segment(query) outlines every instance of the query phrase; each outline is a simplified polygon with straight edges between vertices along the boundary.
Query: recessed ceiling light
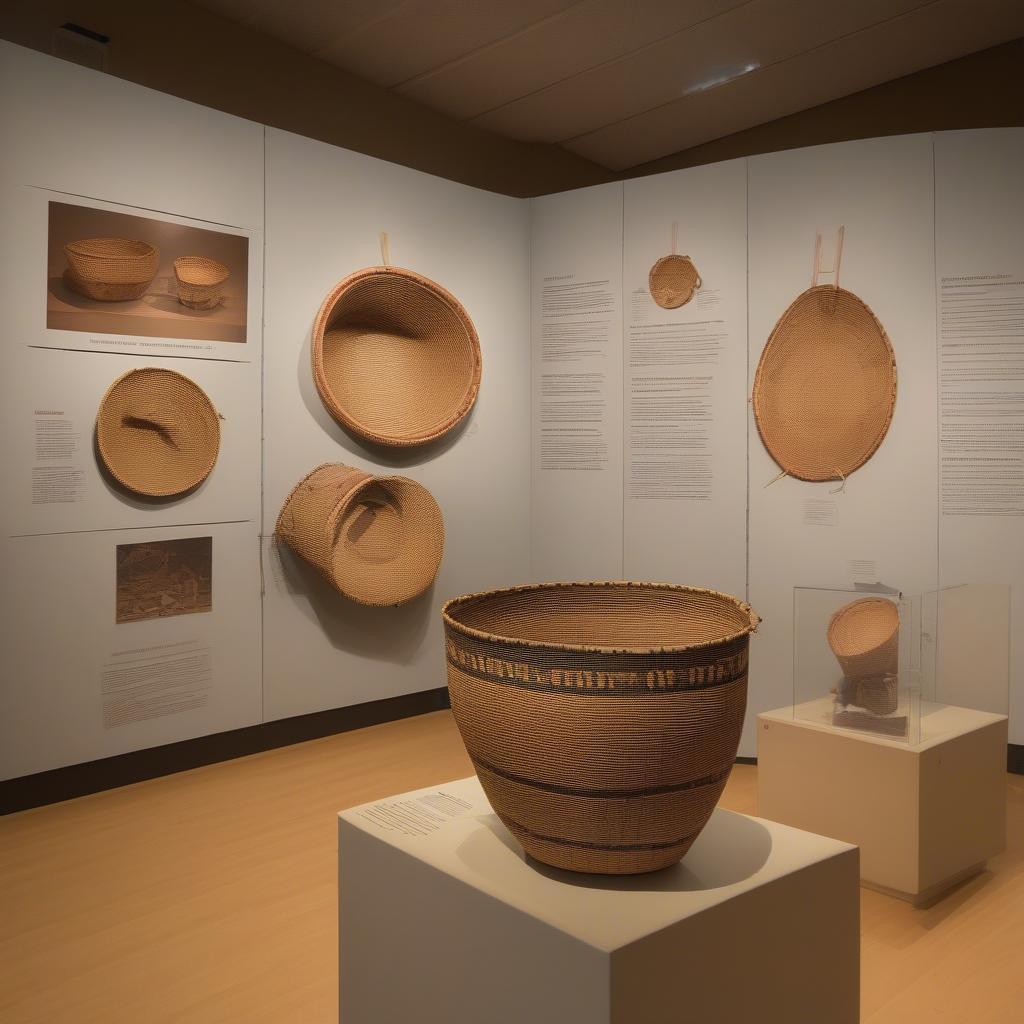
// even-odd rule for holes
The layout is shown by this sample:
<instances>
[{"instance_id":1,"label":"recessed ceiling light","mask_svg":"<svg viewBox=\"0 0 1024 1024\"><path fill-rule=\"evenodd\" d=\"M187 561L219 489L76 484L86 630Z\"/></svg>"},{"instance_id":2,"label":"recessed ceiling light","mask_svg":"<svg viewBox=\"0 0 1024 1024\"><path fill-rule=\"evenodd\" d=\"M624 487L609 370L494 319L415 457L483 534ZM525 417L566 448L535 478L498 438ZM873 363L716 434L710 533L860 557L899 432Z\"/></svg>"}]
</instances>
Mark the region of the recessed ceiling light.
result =
<instances>
[{"instance_id":1,"label":"recessed ceiling light","mask_svg":"<svg viewBox=\"0 0 1024 1024\"><path fill-rule=\"evenodd\" d=\"M687 95L704 92L735 80L758 69L761 65L755 61L747 64L718 71L712 75L684 89L682 95Z\"/></svg>"}]
</instances>

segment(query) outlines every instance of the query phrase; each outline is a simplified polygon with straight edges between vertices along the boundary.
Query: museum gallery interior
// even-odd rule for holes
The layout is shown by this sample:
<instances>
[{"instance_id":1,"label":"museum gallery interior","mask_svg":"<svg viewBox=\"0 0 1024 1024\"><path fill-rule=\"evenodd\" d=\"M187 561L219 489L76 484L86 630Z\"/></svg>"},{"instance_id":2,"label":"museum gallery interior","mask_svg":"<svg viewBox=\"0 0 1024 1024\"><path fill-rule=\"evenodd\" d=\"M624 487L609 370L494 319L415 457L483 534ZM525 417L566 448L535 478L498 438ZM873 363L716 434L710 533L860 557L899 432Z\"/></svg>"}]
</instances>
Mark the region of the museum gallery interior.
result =
<instances>
[{"instance_id":1,"label":"museum gallery interior","mask_svg":"<svg viewBox=\"0 0 1024 1024\"><path fill-rule=\"evenodd\" d=\"M97 0L17 0L0 10L0 378L4 483L0 496L0 1019L6 1024L277 1024L1024 1024L1024 6L1016 0L477 0L167 0L158 6Z\"/></svg>"}]
</instances>

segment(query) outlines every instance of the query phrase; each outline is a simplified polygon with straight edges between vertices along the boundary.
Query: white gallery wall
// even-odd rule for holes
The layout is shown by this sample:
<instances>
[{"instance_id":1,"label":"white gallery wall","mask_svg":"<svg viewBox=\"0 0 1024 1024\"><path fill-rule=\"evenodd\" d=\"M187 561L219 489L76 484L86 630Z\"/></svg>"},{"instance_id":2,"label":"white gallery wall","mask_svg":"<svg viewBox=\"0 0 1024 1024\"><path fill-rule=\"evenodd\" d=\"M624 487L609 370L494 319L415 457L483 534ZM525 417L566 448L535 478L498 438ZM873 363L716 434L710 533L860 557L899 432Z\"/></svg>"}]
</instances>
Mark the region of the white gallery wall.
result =
<instances>
[{"instance_id":1,"label":"white gallery wall","mask_svg":"<svg viewBox=\"0 0 1024 1024\"><path fill-rule=\"evenodd\" d=\"M225 730L444 686L441 603L457 594L535 580L622 578L675 581L744 595L765 619L752 646L749 716L792 700L794 587L884 583L912 594L971 581L1012 585L1014 635L1024 626L1024 278L1024 131L949 132L854 142L740 160L524 201L498 196L218 113L8 44L0 44L0 298L6 332L0 352L0 432L5 479L0 518L4 563L0 705L0 776L8 778ZM387 233L389 261L439 282L463 303L479 332L484 366L479 401L466 421L440 443L395 453L363 444L331 419L314 387L309 354L313 321L326 293L351 272L381 263L380 233ZM894 348L900 381L894 418L882 447L842 485L779 479L749 410L754 371L775 322L810 282L816 232L823 235L826 264L839 226L846 231L840 281L876 313ZM84 206L242 237L249 243L245 343L47 327L47 213L50 203ZM429 593L399 609L369 609L345 600L272 536L277 515L291 487L324 461L410 477L430 488L444 512L447 548L438 579ZM222 417L218 464L203 485L181 500L154 504L128 497L99 470L92 437L98 402L115 377L143 365L174 369L199 383ZM209 612L117 623L115 561L119 545L210 537L213 597ZM647 284L651 265L672 250L673 238L703 279L694 301L672 311L655 305ZM1011 741L1024 743L1024 653L1013 640ZM749 726L740 753L757 752Z\"/></svg>"}]
</instances>

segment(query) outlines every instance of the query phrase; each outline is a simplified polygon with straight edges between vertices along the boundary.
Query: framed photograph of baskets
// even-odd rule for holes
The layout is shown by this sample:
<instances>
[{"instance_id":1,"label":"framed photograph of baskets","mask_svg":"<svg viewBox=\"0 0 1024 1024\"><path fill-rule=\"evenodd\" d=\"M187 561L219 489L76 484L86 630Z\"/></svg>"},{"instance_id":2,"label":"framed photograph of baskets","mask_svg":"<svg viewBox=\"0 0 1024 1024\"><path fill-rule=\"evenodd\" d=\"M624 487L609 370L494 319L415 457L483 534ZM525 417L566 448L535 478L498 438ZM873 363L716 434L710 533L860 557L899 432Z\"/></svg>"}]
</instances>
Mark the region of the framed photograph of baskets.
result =
<instances>
[{"instance_id":1,"label":"framed photograph of baskets","mask_svg":"<svg viewBox=\"0 0 1024 1024\"><path fill-rule=\"evenodd\" d=\"M214 353L209 342L243 346L249 341L250 237L242 230L103 203L84 205L79 199L46 192L45 328L50 330L101 337L61 347L102 347L102 336L176 340L180 344L167 347L195 357ZM125 343L110 346L123 351Z\"/></svg>"}]
</instances>

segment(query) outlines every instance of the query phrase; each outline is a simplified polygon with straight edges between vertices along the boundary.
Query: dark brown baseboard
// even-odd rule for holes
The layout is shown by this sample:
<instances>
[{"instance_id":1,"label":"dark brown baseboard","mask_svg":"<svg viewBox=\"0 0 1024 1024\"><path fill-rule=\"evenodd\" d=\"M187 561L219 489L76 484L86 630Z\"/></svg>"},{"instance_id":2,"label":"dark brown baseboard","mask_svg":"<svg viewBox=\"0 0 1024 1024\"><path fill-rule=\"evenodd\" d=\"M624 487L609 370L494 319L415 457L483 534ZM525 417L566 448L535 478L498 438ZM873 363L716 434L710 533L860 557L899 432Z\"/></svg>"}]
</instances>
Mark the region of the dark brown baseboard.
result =
<instances>
[{"instance_id":1,"label":"dark brown baseboard","mask_svg":"<svg viewBox=\"0 0 1024 1024\"><path fill-rule=\"evenodd\" d=\"M43 772L0 782L0 814L7 814L61 801L317 738L418 715L449 707L447 687L270 722Z\"/></svg>"},{"instance_id":2,"label":"dark brown baseboard","mask_svg":"<svg viewBox=\"0 0 1024 1024\"><path fill-rule=\"evenodd\" d=\"M735 759L735 763L747 765L757 765L757 757L737 756Z\"/></svg>"},{"instance_id":3,"label":"dark brown baseboard","mask_svg":"<svg viewBox=\"0 0 1024 1024\"><path fill-rule=\"evenodd\" d=\"M1011 774L1024 775L1024 745L1008 743L1007 770Z\"/></svg>"}]
</instances>

